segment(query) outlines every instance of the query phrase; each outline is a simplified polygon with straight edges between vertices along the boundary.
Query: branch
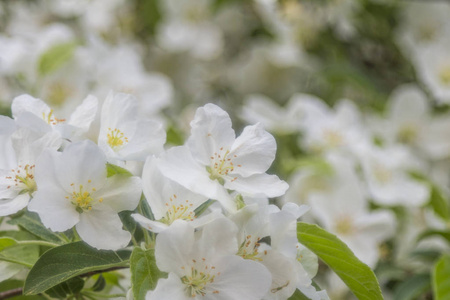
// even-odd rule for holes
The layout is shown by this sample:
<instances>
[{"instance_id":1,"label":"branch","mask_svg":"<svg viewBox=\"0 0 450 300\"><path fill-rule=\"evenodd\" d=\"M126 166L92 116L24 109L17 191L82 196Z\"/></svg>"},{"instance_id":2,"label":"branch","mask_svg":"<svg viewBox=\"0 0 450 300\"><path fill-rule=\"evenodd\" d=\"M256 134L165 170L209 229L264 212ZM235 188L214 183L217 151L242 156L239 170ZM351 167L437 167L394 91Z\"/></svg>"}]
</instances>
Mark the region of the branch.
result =
<instances>
[{"instance_id":1,"label":"branch","mask_svg":"<svg viewBox=\"0 0 450 300\"><path fill-rule=\"evenodd\" d=\"M0 300L1 300L9 298L16 296L22 295L22 288L17 288L3 292L0 292Z\"/></svg>"}]
</instances>

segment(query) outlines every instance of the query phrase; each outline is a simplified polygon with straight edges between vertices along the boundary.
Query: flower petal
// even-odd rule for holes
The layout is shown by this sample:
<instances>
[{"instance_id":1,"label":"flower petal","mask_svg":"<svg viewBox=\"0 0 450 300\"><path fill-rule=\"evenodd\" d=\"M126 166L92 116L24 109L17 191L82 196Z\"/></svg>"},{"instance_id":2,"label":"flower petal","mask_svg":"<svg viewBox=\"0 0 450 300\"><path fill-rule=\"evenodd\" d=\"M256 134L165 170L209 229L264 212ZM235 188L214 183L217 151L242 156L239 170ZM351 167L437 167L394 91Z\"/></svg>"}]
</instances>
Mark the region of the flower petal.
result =
<instances>
[{"instance_id":1,"label":"flower petal","mask_svg":"<svg viewBox=\"0 0 450 300\"><path fill-rule=\"evenodd\" d=\"M276 142L273 136L266 131L260 123L254 125L245 127L241 135L234 142L230 152L232 156L237 155L232 160L236 170L233 172L242 176L247 177L254 174L266 172L275 158L276 148Z\"/></svg>"},{"instance_id":2,"label":"flower petal","mask_svg":"<svg viewBox=\"0 0 450 300\"><path fill-rule=\"evenodd\" d=\"M115 212L119 212L125 210L133 210L138 206L139 202L142 192L142 188L141 179L136 176L128 177L126 176L117 175L107 178L106 184L105 184L102 189L95 193L95 198L103 198L103 204L110 206Z\"/></svg>"},{"instance_id":3,"label":"flower petal","mask_svg":"<svg viewBox=\"0 0 450 300\"><path fill-rule=\"evenodd\" d=\"M210 164L210 157L222 147L226 149L230 149L235 139L235 133L232 127L231 119L227 113L219 107L210 103L196 110L195 119L191 123L191 135L186 143L192 152L193 157L206 166Z\"/></svg>"},{"instance_id":4,"label":"flower petal","mask_svg":"<svg viewBox=\"0 0 450 300\"><path fill-rule=\"evenodd\" d=\"M88 244L98 249L117 250L126 247L131 239L131 235L129 232L122 229L123 225L117 213L107 206L105 205L97 205L90 211L86 211L80 214L80 221L76 226L77 231L81 238Z\"/></svg>"},{"instance_id":5,"label":"flower petal","mask_svg":"<svg viewBox=\"0 0 450 300\"><path fill-rule=\"evenodd\" d=\"M237 176L231 180L227 180L224 185L226 189L234 190L245 195L255 197L260 196L273 197L277 197L283 195L289 187L287 183L279 179L278 176L263 173L261 174L257 174L247 177L243 177Z\"/></svg>"}]
</instances>

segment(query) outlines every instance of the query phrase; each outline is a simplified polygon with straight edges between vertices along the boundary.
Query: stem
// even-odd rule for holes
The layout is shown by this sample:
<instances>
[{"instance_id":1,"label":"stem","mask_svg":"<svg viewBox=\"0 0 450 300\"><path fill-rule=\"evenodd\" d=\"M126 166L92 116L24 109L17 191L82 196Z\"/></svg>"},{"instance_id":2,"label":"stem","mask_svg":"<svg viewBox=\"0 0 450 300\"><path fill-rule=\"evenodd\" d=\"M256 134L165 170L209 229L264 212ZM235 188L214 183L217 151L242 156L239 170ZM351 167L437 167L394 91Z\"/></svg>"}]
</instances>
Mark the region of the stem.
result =
<instances>
[{"instance_id":1,"label":"stem","mask_svg":"<svg viewBox=\"0 0 450 300\"><path fill-rule=\"evenodd\" d=\"M90 297L110 298L122 297L126 297L126 294L107 294L99 293L88 291L83 291L82 294L87 296Z\"/></svg>"},{"instance_id":2,"label":"stem","mask_svg":"<svg viewBox=\"0 0 450 300\"><path fill-rule=\"evenodd\" d=\"M28 241L18 241L17 244L22 245L37 245L51 247L56 247L60 246L60 245L53 243L45 241L37 240L32 240Z\"/></svg>"},{"instance_id":3,"label":"stem","mask_svg":"<svg viewBox=\"0 0 450 300\"><path fill-rule=\"evenodd\" d=\"M0 292L0 300L6 299L9 298L16 296L22 295L22 288L17 288L9 290L8 290L4 292Z\"/></svg>"},{"instance_id":4,"label":"stem","mask_svg":"<svg viewBox=\"0 0 450 300\"><path fill-rule=\"evenodd\" d=\"M128 266L115 266L117 267L112 267L107 269L95 271L90 272L83 274L80 275L80 277L89 277L98 274L102 273L109 272L117 270L129 268Z\"/></svg>"},{"instance_id":5,"label":"stem","mask_svg":"<svg viewBox=\"0 0 450 300\"><path fill-rule=\"evenodd\" d=\"M0 261L4 261L18 264L22 265L30 269L34 266L31 264L13 259L5 257L0 257Z\"/></svg>"}]
</instances>

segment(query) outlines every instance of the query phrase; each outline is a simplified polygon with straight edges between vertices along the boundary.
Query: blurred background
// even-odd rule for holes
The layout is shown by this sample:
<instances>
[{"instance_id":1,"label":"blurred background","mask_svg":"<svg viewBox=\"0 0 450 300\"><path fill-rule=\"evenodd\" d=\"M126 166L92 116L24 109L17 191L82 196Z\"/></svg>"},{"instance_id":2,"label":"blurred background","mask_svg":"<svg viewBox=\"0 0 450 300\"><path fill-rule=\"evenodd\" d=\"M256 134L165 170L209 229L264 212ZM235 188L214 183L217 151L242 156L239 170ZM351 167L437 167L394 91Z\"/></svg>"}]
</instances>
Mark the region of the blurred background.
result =
<instances>
[{"instance_id":1,"label":"blurred background","mask_svg":"<svg viewBox=\"0 0 450 300\"><path fill-rule=\"evenodd\" d=\"M89 93L103 101L110 90L134 94L140 101L142 114L163 121L168 135L168 146L182 144L189 133L189 123L197 107L209 102L217 103L231 115L235 129L239 132L245 125L262 122L278 141L277 159L271 170L292 185L286 197L273 201L279 205L288 201L312 206L308 221L317 223L339 236L365 262L375 269L387 299L431 299L431 276L433 265L448 250L450 215L448 199L450 190L450 119L448 110L450 101L450 2L434 0L82 0L1 0L0 5L0 114L10 115L10 104L16 96L26 93L45 101L61 116L68 115ZM321 265L317 283L328 291L331 299L350 299L346 288Z\"/></svg>"}]
</instances>

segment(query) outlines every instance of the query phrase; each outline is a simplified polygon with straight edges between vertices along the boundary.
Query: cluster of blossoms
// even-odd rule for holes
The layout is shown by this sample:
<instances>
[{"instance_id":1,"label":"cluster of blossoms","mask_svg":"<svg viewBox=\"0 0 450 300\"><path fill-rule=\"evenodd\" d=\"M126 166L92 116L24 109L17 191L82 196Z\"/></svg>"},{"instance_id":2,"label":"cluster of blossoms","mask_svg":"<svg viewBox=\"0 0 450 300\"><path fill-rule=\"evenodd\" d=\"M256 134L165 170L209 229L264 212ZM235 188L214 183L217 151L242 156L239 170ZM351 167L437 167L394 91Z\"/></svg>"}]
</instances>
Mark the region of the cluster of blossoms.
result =
<instances>
[{"instance_id":1,"label":"cluster of blossoms","mask_svg":"<svg viewBox=\"0 0 450 300\"><path fill-rule=\"evenodd\" d=\"M67 0L23 1L0 1L0 113L13 117L0 116L0 239L12 228L4 224L26 212L35 212L45 227L100 249L124 249L137 239L123 221L126 214L145 231L144 247L155 248L157 266L168 275L146 296L150 299L181 299L193 296L222 299L288 299L296 289L312 299L327 299L327 294L310 285L312 277L334 299L349 299L348 288L324 267L319 270L316 256L297 242L296 224L298 217L319 225L337 236L378 275L386 298L400 293L402 282L431 273L431 262L417 259L417 252L434 252L433 259L448 251L450 180L450 51L450 4L444 1L332 0L328 1L266 0L237 1L209 0ZM21 279L23 266L0 260L0 283L10 277ZM237 138L228 114L211 101L228 111L237 129L249 124Z\"/></svg>"},{"instance_id":2,"label":"cluster of blossoms","mask_svg":"<svg viewBox=\"0 0 450 300\"><path fill-rule=\"evenodd\" d=\"M317 270L317 258L297 242L296 220L308 209L289 202L281 209L269 204L269 198L282 196L289 186L276 176L265 173L275 158L276 146L275 139L258 124L246 127L237 139L228 114L216 105L208 104L198 109L191 124L191 134L185 145L164 150L166 135L160 123L144 118L138 118L138 102L132 95L110 93L100 109L98 137L94 142L85 138L96 116L98 100L89 95L68 119L57 118L44 102L28 95L18 96L12 103L13 119L4 116L1 121L3 149L1 164L1 216L9 216L25 208L38 214L43 225L55 232L64 232L73 228L82 240L91 246L100 249L117 250L128 246L132 235L124 229L118 213L125 210L132 211L136 209L143 193L152 213L150 217L137 213L131 216L146 229L157 234L155 244L156 263L159 269L169 274L168 279L160 279L155 290L147 294L147 299L186 299L198 296L207 296L211 299L288 299L297 288L312 299L328 299L326 292L316 290L311 284ZM108 176L107 165L127 169L130 173ZM199 207L213 200L217 200L202 212L198 212Z\"/></svg>"}]
</instances>

